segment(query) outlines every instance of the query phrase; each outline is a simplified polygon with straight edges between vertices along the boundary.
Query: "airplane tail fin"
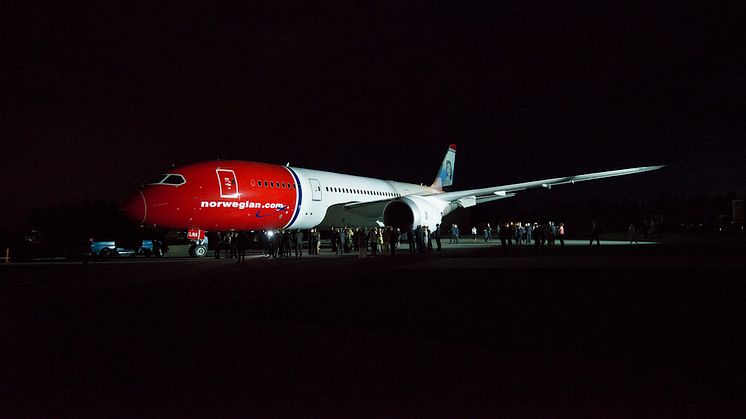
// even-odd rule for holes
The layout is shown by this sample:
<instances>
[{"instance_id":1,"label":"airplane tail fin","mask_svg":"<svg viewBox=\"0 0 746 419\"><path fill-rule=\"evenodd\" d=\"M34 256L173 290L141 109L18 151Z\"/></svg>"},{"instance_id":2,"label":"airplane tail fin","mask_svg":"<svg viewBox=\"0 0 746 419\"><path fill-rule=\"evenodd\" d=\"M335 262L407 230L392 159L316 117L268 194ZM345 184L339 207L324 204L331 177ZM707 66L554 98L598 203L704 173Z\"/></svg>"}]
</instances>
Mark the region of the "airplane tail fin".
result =
<instances>
[{"instance_id":1,"label":"airplane tail fin","mask_svg":"<svg viewBox=\"0 0 746 419\"><path fill-rule=\"evenodd\" d=\"M442 191L446 187L453 185L453 177L455 166L456 148L456 144L450 144L449 148L444 158L439 171L431 187Z\"/></svg>"}]
</instances>

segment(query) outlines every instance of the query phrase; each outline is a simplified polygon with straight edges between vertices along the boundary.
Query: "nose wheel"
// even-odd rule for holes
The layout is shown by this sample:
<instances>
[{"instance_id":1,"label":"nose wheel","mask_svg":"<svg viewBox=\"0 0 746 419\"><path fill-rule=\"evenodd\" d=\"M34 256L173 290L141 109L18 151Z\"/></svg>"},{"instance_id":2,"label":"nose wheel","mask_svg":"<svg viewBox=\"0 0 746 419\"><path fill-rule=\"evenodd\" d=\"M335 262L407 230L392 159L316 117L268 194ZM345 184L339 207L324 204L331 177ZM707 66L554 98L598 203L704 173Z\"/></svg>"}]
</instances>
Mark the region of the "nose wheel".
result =
<instances>
[{"instance_id":1,"label":"nose wheel","mask_svg":"<svg viewBox=\"0 0 746 419\"><path fill-rule=\"evenodd\" d=\"M199 258L204 257L207 253L207 247L203 245L193 245L189 248L189 252L190 256Z\"/></svg>"}]
</instances>

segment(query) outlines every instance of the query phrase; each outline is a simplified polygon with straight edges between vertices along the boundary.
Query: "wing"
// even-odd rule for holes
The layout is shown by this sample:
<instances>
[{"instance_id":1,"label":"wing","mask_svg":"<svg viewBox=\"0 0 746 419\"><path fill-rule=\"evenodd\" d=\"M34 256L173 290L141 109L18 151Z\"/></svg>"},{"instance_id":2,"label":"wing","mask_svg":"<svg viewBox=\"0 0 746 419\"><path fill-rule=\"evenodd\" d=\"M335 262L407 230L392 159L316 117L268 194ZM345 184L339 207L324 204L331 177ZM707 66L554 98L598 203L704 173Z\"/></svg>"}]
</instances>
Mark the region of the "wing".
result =
<instances>
[{"instance_id":1,"label":"wing","mask_svg":"<svg viewBox=\"0 0 746 419\"><path fill-rule=\"evenodd\" d=\"M566 184L573 184L579 182L647 172L660 169L663 165L656 166L648 166L608 171L579 175L547 179L535 181L492 187L442 193L429 195L440 200L463 207L467 207L486 202L507 198L514 196L517 192L534 188L550 188L554 186Z\"/></svg>"},{"instance_id":2,"label":"wing","mask_svg":"<svg viewBox=\"0 0 746 419\"><path fill-rule=\"evenodd\" d=\"M535 188L549 188L560 185L647 172L660 169L665 166L647 166L548 179L491 187L459 191L409 195L403 197L365 202L357 202L343 203L330 206L327 212L327 217L321 225L353 225L357 222L363 225L371 220L377 220L380 226L384 210L391 201L410 201L416 206L428 207L433 210L431 213L443 216L458 208L467 208L479 204L512 197L519 191Z\"/></svg>"}]
</instances>

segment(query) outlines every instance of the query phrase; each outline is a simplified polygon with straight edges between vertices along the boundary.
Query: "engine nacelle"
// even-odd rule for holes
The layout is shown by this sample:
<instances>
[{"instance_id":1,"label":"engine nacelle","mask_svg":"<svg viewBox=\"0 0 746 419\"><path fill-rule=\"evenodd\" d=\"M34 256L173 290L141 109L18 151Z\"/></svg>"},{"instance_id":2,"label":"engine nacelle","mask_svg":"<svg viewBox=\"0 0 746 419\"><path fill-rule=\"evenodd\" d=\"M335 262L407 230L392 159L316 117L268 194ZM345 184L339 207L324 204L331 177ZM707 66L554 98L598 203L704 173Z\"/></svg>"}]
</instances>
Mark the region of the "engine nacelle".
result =
<instances>
[{"instance_id":1,"label":"engine nacelle","mask_svg":"<svg viewBox=\"0 0 746 419\"><path fill-rule=\"evenodd\" d=\"M387 204L383 212L384 224L404 229L411 226L415 227L419 225L428 226L432 232L435 230L435 226L441 222L442 218L442 212L447 205L441 201L427 197L423 197L414 195L404 197L394 200Z\"/></svg>"}]
</instances>

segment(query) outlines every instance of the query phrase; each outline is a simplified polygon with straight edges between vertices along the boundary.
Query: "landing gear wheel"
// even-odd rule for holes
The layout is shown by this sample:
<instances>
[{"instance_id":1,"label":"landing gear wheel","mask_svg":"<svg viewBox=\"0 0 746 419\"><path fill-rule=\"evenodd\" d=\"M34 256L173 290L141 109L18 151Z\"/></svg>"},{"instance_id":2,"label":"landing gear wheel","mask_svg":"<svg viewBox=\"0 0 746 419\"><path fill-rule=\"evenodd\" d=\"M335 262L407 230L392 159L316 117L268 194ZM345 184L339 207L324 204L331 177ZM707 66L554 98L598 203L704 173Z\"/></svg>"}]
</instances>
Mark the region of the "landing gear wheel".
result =
<instances>
[{"instance_id":1,"label":"landing gear wheel","mask_svg":"<svg viewBox=\"0 0 746 419\"><path fill-rule=\"evenodd\" d=\"M190 256L200 258L206 256L207 252L207 250L206 246L202 245L194 245L190 247L189 252Z\"/></svg>"}]
</instances>

